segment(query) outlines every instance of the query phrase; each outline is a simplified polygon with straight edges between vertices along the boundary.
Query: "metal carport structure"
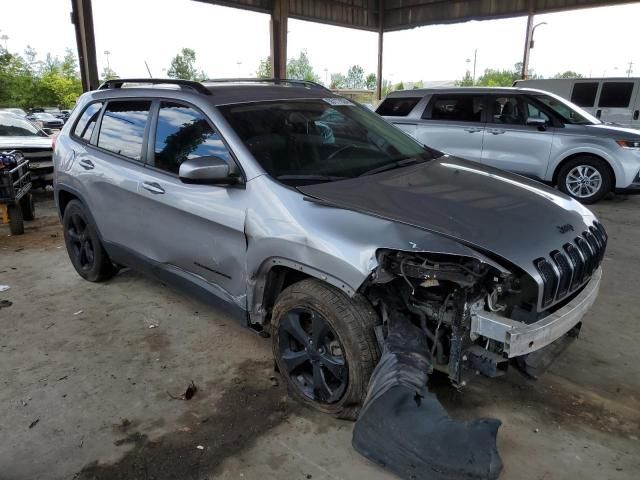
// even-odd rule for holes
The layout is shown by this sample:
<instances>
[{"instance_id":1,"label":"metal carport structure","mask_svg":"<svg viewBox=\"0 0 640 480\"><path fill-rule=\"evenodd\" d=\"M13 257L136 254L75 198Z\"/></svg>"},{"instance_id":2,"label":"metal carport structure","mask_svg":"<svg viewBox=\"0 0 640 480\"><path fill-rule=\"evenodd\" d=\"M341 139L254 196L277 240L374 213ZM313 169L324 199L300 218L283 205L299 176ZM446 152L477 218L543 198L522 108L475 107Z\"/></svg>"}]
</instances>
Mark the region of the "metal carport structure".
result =
<instances>
[{"instance_id":1,"label":"metal carport structure","mask_svg":"<svg viewBox=\"0 0 640 480\"><path fill-rule=\"evenodd\" d=\"M259 12L270 15L270 38L272 71L275 78L284 78L286 74L287 52L287 22L291 18L369 31L378 32L377 98L381 97L384 33L431 25L524 16L529 18L524 42L525 64L531 37L533 15L582 8L616 5L635 2L639 0L193 0L200 2ZM91 0L72 0L72 21L75 27L82 82L85 90L97 88L99 82L96 57Z\"/></svg>"}]
</instances>

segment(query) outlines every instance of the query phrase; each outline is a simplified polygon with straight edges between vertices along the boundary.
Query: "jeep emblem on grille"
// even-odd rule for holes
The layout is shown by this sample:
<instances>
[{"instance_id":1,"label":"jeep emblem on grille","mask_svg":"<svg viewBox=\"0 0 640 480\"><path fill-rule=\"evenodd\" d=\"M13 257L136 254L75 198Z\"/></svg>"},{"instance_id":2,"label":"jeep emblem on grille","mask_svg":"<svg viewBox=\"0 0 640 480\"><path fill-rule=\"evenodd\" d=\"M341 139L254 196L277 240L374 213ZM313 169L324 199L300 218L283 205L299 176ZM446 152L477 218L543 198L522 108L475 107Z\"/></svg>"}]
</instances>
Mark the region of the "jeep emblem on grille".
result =
<instances>
[{"instance_id":1,"label":"jeep emblem on grille","mask_svg":"<svg viewBox=\"0 0 640 480\"><path fill-rule=\"evenodd\" d=\"M565 225L558 226L556 227L561 234L562 234L566 233L570 231L574 231L574 230L573 226L569 224L565 224Z\"/></svg>"}]
</instances>

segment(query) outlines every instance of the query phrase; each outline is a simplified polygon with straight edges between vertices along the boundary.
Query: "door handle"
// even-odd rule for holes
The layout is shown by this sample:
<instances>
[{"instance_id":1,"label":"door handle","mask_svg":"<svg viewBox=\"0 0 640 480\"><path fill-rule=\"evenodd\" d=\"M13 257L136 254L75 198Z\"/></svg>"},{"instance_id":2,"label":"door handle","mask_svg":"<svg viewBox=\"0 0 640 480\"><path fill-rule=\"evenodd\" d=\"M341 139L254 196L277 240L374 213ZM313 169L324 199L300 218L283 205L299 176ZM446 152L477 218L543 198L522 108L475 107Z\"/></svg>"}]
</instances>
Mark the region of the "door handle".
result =
<instances>
[{"instance_id":1,"label":"door handle","mask_svg":"<svg viewBox=\"0 0 640 480\"><path fill-rule=\"evenodd\" d=\"M503 134L505 133L505 130L497 129L490 129L489 132L494 135Z\"/></svg>"},{"instance_id":2,"label":"door handle","mask_svg":"<svg viewBox=\"0 0 640 480\"><path fill-rule=\"evenodd\" d=\"M633 120L638 120L640 116L640 110L635 110L633 116Z\"/></svg>"},{"instance_id":3,"label":"door handle","mask_svg":"<svg viewBox=\"0 0 640 480\"><path fill-rule=\"evenodd\" d=\"M84 168L86 170L90 170L95 168L95 166L93 162L91 160L87 159L84 159L79 162L80 166Z\"/></svg>"},{"instance_id":4,"label":"door handle","mask_svg":"<svg viewBox=\"0 0 640 480\"><path fill-rule=\"evenodd\" d=\"M466 131L470 133L474 133L481 132L482 130L482 128L472 127L470 128L465 128Z\"/></svg>"},{"instance_id":5,"label":"door handle","mask_svg":"<svg viewBox=\"0 0 640 480\"><path fill-rule=\"evenodd\" d=\"M142 185L144 189L154 194L163 194L166 192L165 191L158 183L154 182L144 182Z\"/></svg>"}]
</instances>

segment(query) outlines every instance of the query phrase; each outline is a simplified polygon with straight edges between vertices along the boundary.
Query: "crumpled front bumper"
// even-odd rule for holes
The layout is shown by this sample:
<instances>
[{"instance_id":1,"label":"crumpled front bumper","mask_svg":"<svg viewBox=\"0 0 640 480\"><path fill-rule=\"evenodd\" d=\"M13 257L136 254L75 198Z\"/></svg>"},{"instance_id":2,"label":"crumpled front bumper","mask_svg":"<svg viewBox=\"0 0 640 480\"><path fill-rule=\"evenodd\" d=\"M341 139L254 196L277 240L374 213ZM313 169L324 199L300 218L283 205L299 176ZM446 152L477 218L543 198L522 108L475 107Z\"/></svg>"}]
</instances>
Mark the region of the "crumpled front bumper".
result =
<instances>
[{"instance_id":1,"label":"crumpled front bumper","mask_svg":"<svg viewBox=\"0 0 640 480\"><path fill-rule=\"evenodd\" d=\"M579 323L595 301L599 290L602 272L600 267L593 274L591 279L584 289L566 305L535 323L527 324L509 319L491 312L481 311L472 312L471 323L471 338L474 339L478 336L483 336L503 343L505 352L509 358L525 355L538 350L554 342L563 336Z\"/></svg>"}]
</instances>

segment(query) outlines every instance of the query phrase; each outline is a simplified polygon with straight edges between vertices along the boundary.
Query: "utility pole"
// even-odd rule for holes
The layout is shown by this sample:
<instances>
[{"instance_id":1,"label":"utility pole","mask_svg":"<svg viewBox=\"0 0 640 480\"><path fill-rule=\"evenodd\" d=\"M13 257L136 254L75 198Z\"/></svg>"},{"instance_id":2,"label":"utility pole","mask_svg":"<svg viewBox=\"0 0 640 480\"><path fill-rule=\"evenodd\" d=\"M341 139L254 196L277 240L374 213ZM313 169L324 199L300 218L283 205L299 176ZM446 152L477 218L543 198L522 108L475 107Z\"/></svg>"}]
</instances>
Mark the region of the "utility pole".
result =
<instances>
[{"instance_id":1,"label":"utility pole","mask_svg":"<svg viewBox=\"0 0 640 480\"><path fill-rule=\"evenodd\" d=\"M474 55L473 70L473 74L472 78L473 80L473 84L475 85L476 76L476 72L477 54L477 47L474 51Z\"/></svg>"},{"instance_id":2,"label":"utility pole","mask_svg":"<svg viewBox=\"0 0 640 480\"><path fill-rule=\"evenodd\" d=\"M530 51L534 46L534 40L533 38L535 30L540 26L546 24L546 22L541 22L533 26L534 14L531 9L527 19L527 26L523 59L522 66L521 77L524 81L528 78L529 70Z\"/></svg>"},{"instance_id":3,"label":"utility pole","mask_svg":"<svg viewBox=\"0 0 640 480\"><path fill-rule=\"evenodd\" d=\"M629 65L627 70L627 74L628 78L632 76L631 75L633 72L633 68L634 62L632 61L630 61L628 65Z\"/></svg>"},{"instance_id":4,"label":"utility pole","mask_svg":"<svg viewBox=\"0 0 640 480\"><path fill-rule=\"evenodd\" d=\"M107 67L107 68L110 72L110 67L109 56L111 53L110 51L106 50L103 52L106 57Z\"/></svg>"},{"instance_id":5,"label":"utility pole","mask_svg":"<svg viewBox=\"0 0 640 480\"><path fill-rule=\"evenodd\" d=\"M4 43L4 49L7 53L8 52L7 41L9 39L8 35L4 34L0 37L0 38Z\"/></svg>"}]
</instances>

